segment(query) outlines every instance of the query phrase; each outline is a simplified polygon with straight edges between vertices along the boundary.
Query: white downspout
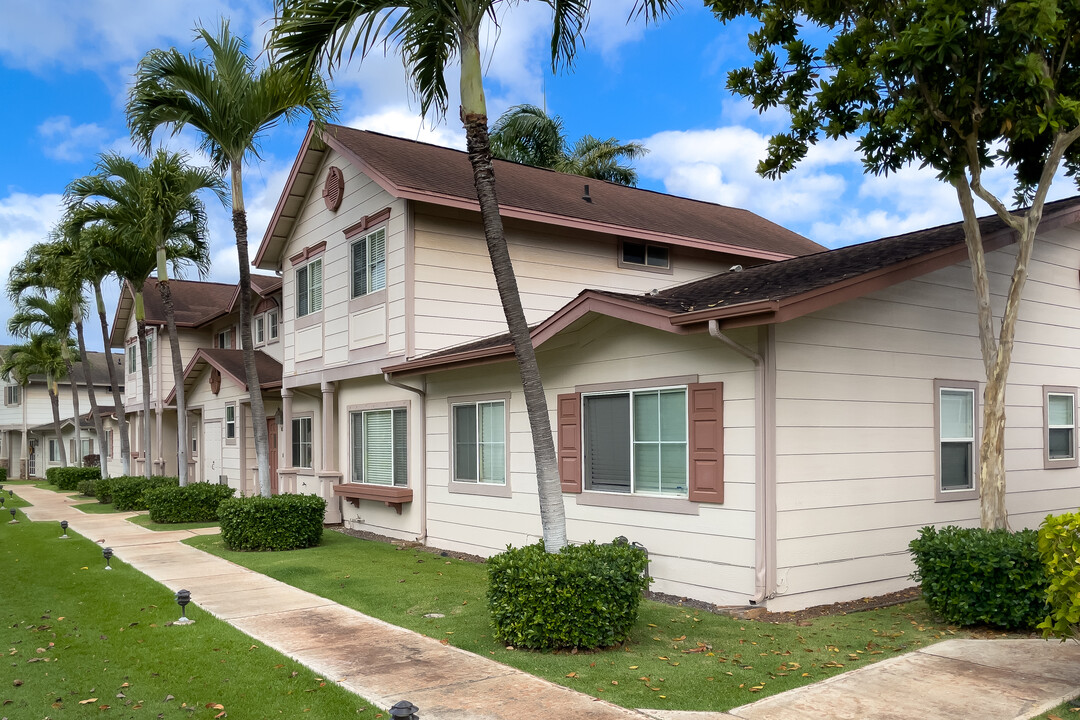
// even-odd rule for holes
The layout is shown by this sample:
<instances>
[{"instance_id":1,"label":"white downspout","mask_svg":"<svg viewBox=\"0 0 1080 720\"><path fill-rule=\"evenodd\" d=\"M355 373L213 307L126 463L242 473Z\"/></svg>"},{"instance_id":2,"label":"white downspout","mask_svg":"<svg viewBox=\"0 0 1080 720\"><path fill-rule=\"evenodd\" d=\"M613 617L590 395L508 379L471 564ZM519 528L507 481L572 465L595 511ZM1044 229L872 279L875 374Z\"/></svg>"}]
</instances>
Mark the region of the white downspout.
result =
<instances>
[{"instance_id":1,"label":"white downspout","mask_svg":"<svg viewBox=\"0 0 1080 720\"><path fill-rule=\"evenodd\" d=\"M417 487L421 489L422 495L419 502L420 510L420 534L417 541L425 545L427 541L426 454L426 377L422 377L422 386L418 388L403 383L393 378L391 374L384 372L384 381L389 385L414 393L418 396L419 415L421 427L419 436L420 440L419 455L421 461L418 475Z\"/></svg>"},{"instance_id":2,"label":"white downspout","mask_svg":"<svg viewBox=\"0 0 1080 720\"><path fill-rule=\"evenodd\" d=\"M709 334L743 356L753 361L755 368L755 559L755 593L750 602L755 605L774 595L770 573L767 534L773 531L773 525L769 521L769 502L772 495L772 475L768 472L767 453L772 451L768 446L766 426L767 404L765 396L766 380L766 370L764 358L758 353L736 342L721 331L717 320L710 320L708 324Z\"/></svg>"}]
</instances>

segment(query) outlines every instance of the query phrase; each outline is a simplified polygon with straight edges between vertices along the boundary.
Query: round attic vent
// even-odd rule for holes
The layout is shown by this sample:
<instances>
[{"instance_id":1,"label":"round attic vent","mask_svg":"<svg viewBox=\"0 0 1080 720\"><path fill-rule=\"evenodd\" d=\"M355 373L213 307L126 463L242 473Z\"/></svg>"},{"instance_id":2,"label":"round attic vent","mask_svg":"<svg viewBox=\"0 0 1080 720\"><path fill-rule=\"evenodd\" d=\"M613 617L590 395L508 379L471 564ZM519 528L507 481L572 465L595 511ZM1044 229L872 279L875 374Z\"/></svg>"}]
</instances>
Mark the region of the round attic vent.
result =
<instances>
[{"instance_id":1,"label":"round attic vent","mask_svg":"<svg viewBox=\"0 0 1080 720\"><path fill-rule=\"evenodd\" d=\"M327 208L332 211L336 211L340 206L342 201L344 190L344 181L342 171L337 167L331 166L327 175L322 194L324 200Z\"/></svg>"}]
</instances>

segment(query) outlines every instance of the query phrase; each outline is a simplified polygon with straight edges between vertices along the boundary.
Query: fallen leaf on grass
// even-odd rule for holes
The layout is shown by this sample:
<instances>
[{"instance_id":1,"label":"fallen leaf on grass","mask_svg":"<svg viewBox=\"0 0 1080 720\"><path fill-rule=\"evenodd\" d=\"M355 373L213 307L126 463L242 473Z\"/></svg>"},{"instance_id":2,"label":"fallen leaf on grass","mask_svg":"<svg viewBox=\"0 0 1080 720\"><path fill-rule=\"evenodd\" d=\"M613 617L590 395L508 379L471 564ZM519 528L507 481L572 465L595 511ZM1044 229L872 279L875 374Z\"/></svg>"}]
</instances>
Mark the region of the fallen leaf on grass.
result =
<instances>
[{"instance_id":1,"label":"fallen leaf on grass","mask_svg":"<svg viewBox=\"0 0 1080 720\"><path fill-rule=\"evenodd\" d=\"M87 699L79 701L79 704L82 705L90 704L96 702L97 702L98 698L89 698L91 699Z\"/></svg>"},{"instance_id":2,"label":"fallen leaf on grass","mask_svg":"<svg viewBox=\"0 0 1080 720\"><path fill-rule=\"evenodd\" d=\"M106 710L110 709L110 706L106 704L102 704L104 705L100 705L99 708L101 710Z\"/></svg>"},{"instance_id":3,"label":"fallen leaf on grass","mask_svg":"<svg viewBox=\"0 0 1080 720\"><path fill-rule=\"evenodd\" d=\"M570 678L574 678L578 676L579 675L575 672L571 672L567 674L566 673L565 677Z\"/></svg>"}]
</instances>

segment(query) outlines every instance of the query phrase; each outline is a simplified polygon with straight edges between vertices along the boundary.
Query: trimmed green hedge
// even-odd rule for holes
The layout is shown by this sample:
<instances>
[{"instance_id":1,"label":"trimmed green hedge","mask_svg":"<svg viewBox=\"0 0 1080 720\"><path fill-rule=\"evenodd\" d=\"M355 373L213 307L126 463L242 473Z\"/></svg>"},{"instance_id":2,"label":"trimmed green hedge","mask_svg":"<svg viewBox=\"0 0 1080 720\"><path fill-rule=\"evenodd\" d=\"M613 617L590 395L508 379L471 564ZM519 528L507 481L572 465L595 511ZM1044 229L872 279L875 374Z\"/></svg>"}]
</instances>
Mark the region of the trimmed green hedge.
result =
<instances>
[{"instance_id":1,"label":"trimmed green hedge","mask_svg":"<svg viewBox=\"0 0 1080 720\"><path fill-rule=\"evenodd\" d=\"M233 496L235 489L227 486L198 482L182 487L156 487L145 490L144 497L148 507L151 520L156 523L212 522L219 520L218 507L222 501Z\"/></svg>"},{"instance_id":2,"label":"trimmed green hedge","mask_svg":"<svg viewBox=\"0 0 1080 720\"><path fill-rule=\"evenodd\" d=\"M940 529L929 526L921 529L918 538L908 545L917 568L911 577L921 583L922 594L931 610L948 622L960 625L982 624L1009 629L1030 629L1047 615L1046 593L1048 578L1039 556L1036 533L1033 529L1016 532L950 526Z\"/></svg>"},{"instance_id":3,"label":"trimmed green hedge","mask_svg":"<svg viewBox=\"0 0 1080 720\"><path fill-rule=\"evenodd\" d=\"M311 547L319 544L322 534L326 503L323 498L311 495L284 494L267 498L259 496L225 499L218 507L222 539L228 548L234 550L289 550Z\"/></svg>"},{"instance_id":4,"label":"trimmed green hedge","mask_svg":"<svg viewBox=\"0 0 1080 720\"><path fill-rule=\"evenodd\" d=\"M122 476L111 479L110 490L112 501L118 511L135 511L148 509L145 493L148 489L162 487L178 487L179 481L178 477L155 476L148 479L142 476Z\"/></svg>"},{"instance_id":5,"label":"trimmed green hedge","mask_svg":"<svg viewBox=\"0 0 1080 720\"><path fill-rule=\"evenodd\" d=\"M1037 627L1043 631L1044 637L1071 638L1080 640L1080 512L1046 517L1038 532L1038 549L1049 579L1047 594L1049 613Z\"/></svg>"},{"instance_id":6,"label":"trimmed green hedge","mask_svg":"<svg viewBox=\"0 0 1080 720\"><path fill-rule=\"evenodd\" d=\"M102 478L94 481L94 495L100 503L109 504L113 503L112 491L115 481L119 479L118 477L110 477L108 478Z\"/></svg>"},{"instance_id":7,"label":"trimmed green hedge","mask_svg":"<svg viewBox=\"0 0 1080 720\"><path fill-rule=\"evenodd\" d=\"M91 497L96 497L96 484L99 480L89 479L91 480L83 480L78 483L77 489L80 494Z\"/></svg>"},{"instance_id":8,"label":"trimmed green hedge","mask_svg":"<svg viewBox=\"0 0 1080 720\"><path fill-rule=\"evenodd\" d=\"M8 478L8 470L5 466L4 468L0 468L0 484L5 483Z\"/></svg>"},{"instance_id":9,"label":"trimmed green hedge","mask_svg":"<svg viewBox=\"0 0 1080 720\"><path fill-rule=\"evenodd\" d=\"M86 480L95 480L101 477L99 467L54 467L46 470L46 478L49 483L56 486L62 491L76 491L80 482Z\"/></svg>"},{"instance_id":10,"label":"trimmed green hedge","mask_svg":"<svg viewBox=\"0 0 1080 720\"><path fill-rule=\"evenodd\" d=\"M557 554L547 553L541 543L507 551L488 559L489 588L487 598L496 637L515 647L540 649L609 647L626 639L636 619L643 592L651 581L645 574L649 562L645 552L622 541L607 545L589 544L565 547Z\"/></svg>"}]
</instances>

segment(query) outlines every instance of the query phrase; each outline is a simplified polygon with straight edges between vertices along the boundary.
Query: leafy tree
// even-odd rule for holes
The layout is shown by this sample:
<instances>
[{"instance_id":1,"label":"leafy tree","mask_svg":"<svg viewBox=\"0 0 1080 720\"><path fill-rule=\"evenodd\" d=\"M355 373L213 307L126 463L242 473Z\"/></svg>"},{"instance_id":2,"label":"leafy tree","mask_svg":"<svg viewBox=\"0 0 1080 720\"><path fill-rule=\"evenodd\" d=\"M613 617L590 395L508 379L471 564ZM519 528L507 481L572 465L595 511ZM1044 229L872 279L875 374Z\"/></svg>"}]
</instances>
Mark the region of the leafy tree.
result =
<instances>
[{"instance_id":1,"label":"leafy tree","mask_svg":"<svg viewBox=\"0 0 1080 720\"><path fill-rule=\"evenodd\" d=\"M149 407L150 388L143 289L151 273L157 271L157 283L162 299L171 351L174 382L176 388L178 447L178 472L182 486L187 480L187 415L183 387L183 371L168 273L168 264L193 263L202 275L210 268L205 208L197 193L207 189L224 198L221 179L210 170L188 166L185 156L162 150L155 153L147 167L143 168L127 158L113 154L102 155L97 174L76 179L67 190L77 204L74 213L78 223L102 222L116 230L122 241L110 255L113 271L130 285L135 297L135 311L142 362L145 465L146 477L151 475Z\"/></svg>"},{"instance_id":2,"label":"leafy tree","mask_svg":"<svg viewBox=\"0 0 1080 720\"><path fill-rule=\"evenodd\" d=\"M497 158L630 186L637 185L637 172L622 160L632 161L649 152L643 144L635 142L621 143L615 138L602 139L589 135L583 136L572 145L567 142L562 119L558 116L551 116L535 105L524 104L511 108L501 115L491 128L490 137L492 155Z\"/></svg>"},{"instance_id":3,"label":"leafy tree","mask_svg":"<svg viewBox=\"0 0 1080 720\"><path fill-rule=\"evenodd\" d=\"M62 338L50 333L39 333L32 336L27 342L9 346L0 360L0 376L8 380L13 379L25 389L32 375L44 375L53 415L53 426L58 442L60 464L66 467L68 463L63 441L59 405L59 381L66 377L67 370L61 354L71 351L71 339L66 337Z\"/></svg>"},{"instance_id":4,"label":"leafy tree","mask_svg":"<svg viewBox=\"0 0 1080 720\"><path fill-rule=\"evenodd\" d=\"M261 135L282 120L292 121L307 111L318 126L336 113L337 107L331 92L321 78L273 64L257 70L242 39L231 34L228 23L223 21L217 35L198 27L196 35L211 53L209 61L194 55L185 56L175 49L151 51L140 61L126 110L128 123L136 142L147 150L158 127L168 127L175 134L190 125L201 134L202 144L217 171L230 173L232 216L239 262L240 336L251 411L261 495L269 497L271 492L267 422L251 335L251 293L247 219L243 192L242 171L245 157L258 157L257 144Z\"/></svg>"},{"instance_id":5,"label":"leafy tree","mask_svg":"<svg viewBox=\"0 0 1080 720\"><path fill-rule=\"evenodd\" d=\"M955 189L961 210L974 287L981 352L986 377L981 443L980 489L982 526L989 529L1006 527L1004 443L1006 389L1016 323L1034 241L1049 187L1062 163L1070 175L1080 170L1080 153L1074 143L1080 135L1080 77L1075 39L1080 23L1077 5L1049 0L1016 1L932 0L871 3L831 0L708 0L707 4L724 23L746 15L760 22L760 28L750 35L750 47L757 57L754 65L730 73L728 88L750 99L759 110L780 106L790 114L790 129L771 138L767 157L759 164L759 173L774 178L793 169L820 138L856 137L866 171L878 174L893 172L913 162L930 167ZM1002 314L994 317L981 230L977 220L975 197L985 201L1016 236L1016 256ZM1017 211L983 185L983 171L997 163L1011 168L1016 201L1028 206Z\"/></svg>"},{"instance_id":6,"label":"leafy tree","mask_svg":"<svg viewBox=\"0 0 1080 720\"><path fill-rule=\"evenodd\" d=\"M485 17L497 22L498 0L278 0L279 19L271 35L271 47L285 64L312 72L322 63L331 68L358 50L363 58L374 49L392 44L398 47L421 105L421 113L444 116L449 98L443 71L456 55L460 62L460 107L489 256L522 381L534 450L545 548L552 553L566 545L565 513L546 398L507 246L497 202L480 53L480 29ZM540 0L553 9L551 52L553 68L571 64L587 23L589 4L586 0ZM640 0L632 12L652 19L665 16L673 3L666 0Z\"/></svg>"}]
</instances>

